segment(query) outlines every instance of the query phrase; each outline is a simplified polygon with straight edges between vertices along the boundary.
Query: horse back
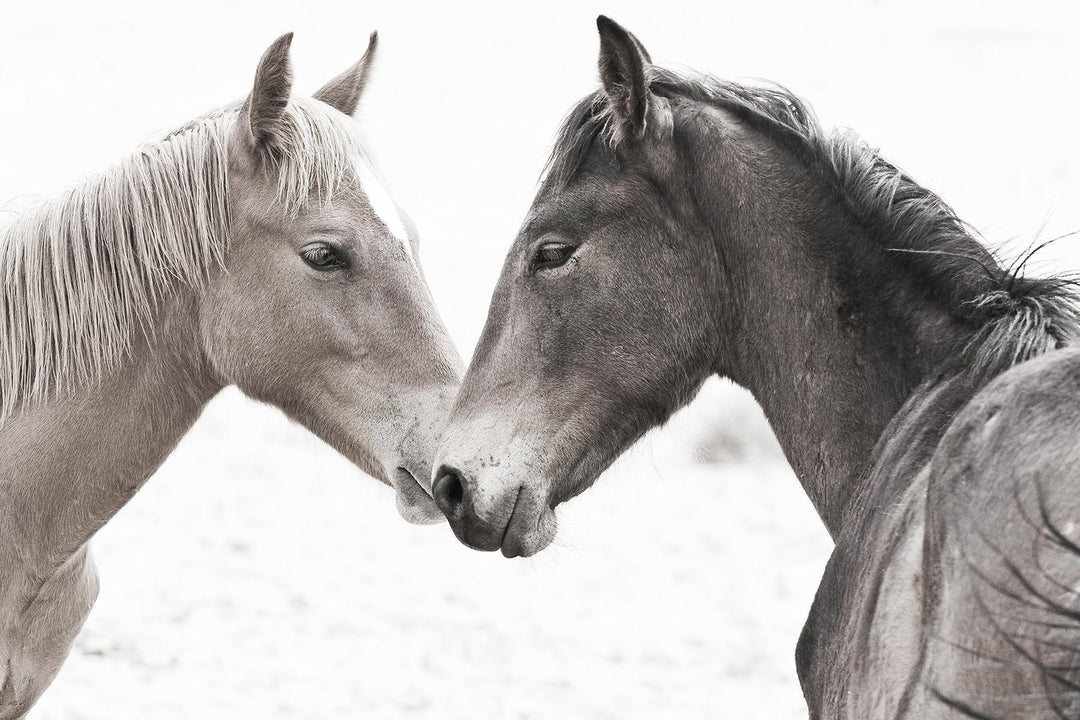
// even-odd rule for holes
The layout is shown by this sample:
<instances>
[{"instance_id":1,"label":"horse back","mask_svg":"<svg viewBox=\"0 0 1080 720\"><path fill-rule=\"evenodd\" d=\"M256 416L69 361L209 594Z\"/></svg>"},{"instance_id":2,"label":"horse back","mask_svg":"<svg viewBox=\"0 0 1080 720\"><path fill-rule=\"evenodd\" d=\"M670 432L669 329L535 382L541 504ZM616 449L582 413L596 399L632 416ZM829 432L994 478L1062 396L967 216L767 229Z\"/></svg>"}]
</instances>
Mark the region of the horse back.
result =
<instances>
[{"instance_id":1,"label":"horse back","mask_svg":"<svg viewBox=\"0 0 1080 720\"><path fill-rule=\"evenodd\" d=\"M925 707L911 709L924 717L941 717L942 707L954 709L944 716L1049 718L1076 717L1080 711L1080 367L1080 350L1059 350L1016 366L989 383L956 415L933 456L927 494L926 532L923 556L925 647L920 683Z\"/></svg>"}]
</instances>

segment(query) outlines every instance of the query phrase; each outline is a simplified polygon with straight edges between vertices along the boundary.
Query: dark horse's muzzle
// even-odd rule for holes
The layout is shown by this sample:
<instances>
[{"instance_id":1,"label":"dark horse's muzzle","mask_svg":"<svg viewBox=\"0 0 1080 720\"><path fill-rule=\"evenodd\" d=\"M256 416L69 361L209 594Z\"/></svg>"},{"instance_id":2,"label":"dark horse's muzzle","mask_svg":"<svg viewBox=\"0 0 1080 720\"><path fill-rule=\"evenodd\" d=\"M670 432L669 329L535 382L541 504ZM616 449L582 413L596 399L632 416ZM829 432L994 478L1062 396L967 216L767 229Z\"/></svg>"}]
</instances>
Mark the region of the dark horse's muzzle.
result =
<instances>
[{"instance_id":1,"label":"dark horse's muzzle","mask_svg":"<svg viewBox=\"0 0 1080 720\"><path fill-rule=\"evenodd\" d=\"M432 486L434 500L439 508L446 516L455 534L460 541L471 548L483 551L495 551L502 547L513 512L513 507L503 522L499 523L488 522L480 518L472 501L474 493L470 492L469 484L463 477L460 471L445 465L439 468L438 475Z\"/></svg>"}]
</instances>

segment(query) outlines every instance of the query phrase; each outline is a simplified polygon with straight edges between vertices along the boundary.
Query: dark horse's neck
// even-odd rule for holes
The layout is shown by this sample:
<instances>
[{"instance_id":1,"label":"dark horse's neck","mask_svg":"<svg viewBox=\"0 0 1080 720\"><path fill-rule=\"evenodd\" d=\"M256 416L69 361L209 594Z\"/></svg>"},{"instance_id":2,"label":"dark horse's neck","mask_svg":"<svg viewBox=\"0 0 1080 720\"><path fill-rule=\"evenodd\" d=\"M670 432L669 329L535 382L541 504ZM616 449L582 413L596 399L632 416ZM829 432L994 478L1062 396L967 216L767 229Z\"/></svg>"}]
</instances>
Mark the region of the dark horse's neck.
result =
<instances>
[{"instance_id":1,"label":"dark horse's neck","mask_svg":"<svg viewBox=\"0 0 1080 720\"><path fill-rule=\"evenodd\" d=\"M691 192L715 243L724 286L717 290L720 313L717 370L752 391L768 418L790 462L832 536L836 539L858 503L864 506L888 502L888 498L860 498L875 445L892 418L920 384L939 375L970 342L978 328L957 315L944 298L860 218L823 179L720 109L711 108L716 125L698 123L688 142L693 172ZM738 212L731 212L731 197L738 198ZM733 155L732 142L743 148Z\"/></svg>"}]
</instances>

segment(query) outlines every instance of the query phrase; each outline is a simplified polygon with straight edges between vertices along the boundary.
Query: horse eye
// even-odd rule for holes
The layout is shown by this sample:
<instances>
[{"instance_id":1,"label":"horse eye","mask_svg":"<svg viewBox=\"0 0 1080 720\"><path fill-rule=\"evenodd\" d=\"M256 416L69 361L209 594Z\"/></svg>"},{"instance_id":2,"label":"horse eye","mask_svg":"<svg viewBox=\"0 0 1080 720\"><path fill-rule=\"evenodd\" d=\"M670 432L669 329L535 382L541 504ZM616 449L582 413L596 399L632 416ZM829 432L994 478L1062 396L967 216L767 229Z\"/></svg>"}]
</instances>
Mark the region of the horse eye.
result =
<instances>
[{"instance_id":1,"label":"horse eye","mask_svg":"<svg viewBox=\"0 0 1080 720\"><path fill-rule=\"evenodd\" d=\"M305 262L314 269L322 271L327 271L345 267L346 263L341 259L336 251L330 246L323 244L318 244L307 247L302 250L301 255Z\"/></svg>"},{"instance_id":2,"label":"horse eye","mask_svg":"<svg viewBox=\"0 0 1080 720\"><path fill-rule=\"evenodd\" d=\"M545 269L553 268L563 265L573 255L577 248L575 246L562 243L553 242L544 244L538 248L531 263L531 271L534 272Z\"/></svg>"}]
</instances>

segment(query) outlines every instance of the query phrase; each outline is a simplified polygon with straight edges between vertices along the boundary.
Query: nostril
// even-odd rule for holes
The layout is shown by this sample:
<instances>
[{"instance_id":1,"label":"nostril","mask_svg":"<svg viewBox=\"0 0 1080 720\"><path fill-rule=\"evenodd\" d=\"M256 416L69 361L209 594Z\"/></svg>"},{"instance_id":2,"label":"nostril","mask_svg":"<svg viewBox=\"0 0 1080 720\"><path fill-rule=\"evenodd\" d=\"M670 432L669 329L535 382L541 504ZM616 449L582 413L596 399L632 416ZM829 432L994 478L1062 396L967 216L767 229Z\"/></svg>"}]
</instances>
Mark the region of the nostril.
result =
<instances>
[{"instance_id":1,"label":"nostril","mask_svg":"<svg viewBox=\"0 0 1080 720\"><path fill-rule=\"evenodd\" d=\"M448 516L457 517L460 513L464 498L464 485L459 471L451 467L441 466L438 476L433 485L433 496L439 508Z\"/></svg>"}]
</instances>

